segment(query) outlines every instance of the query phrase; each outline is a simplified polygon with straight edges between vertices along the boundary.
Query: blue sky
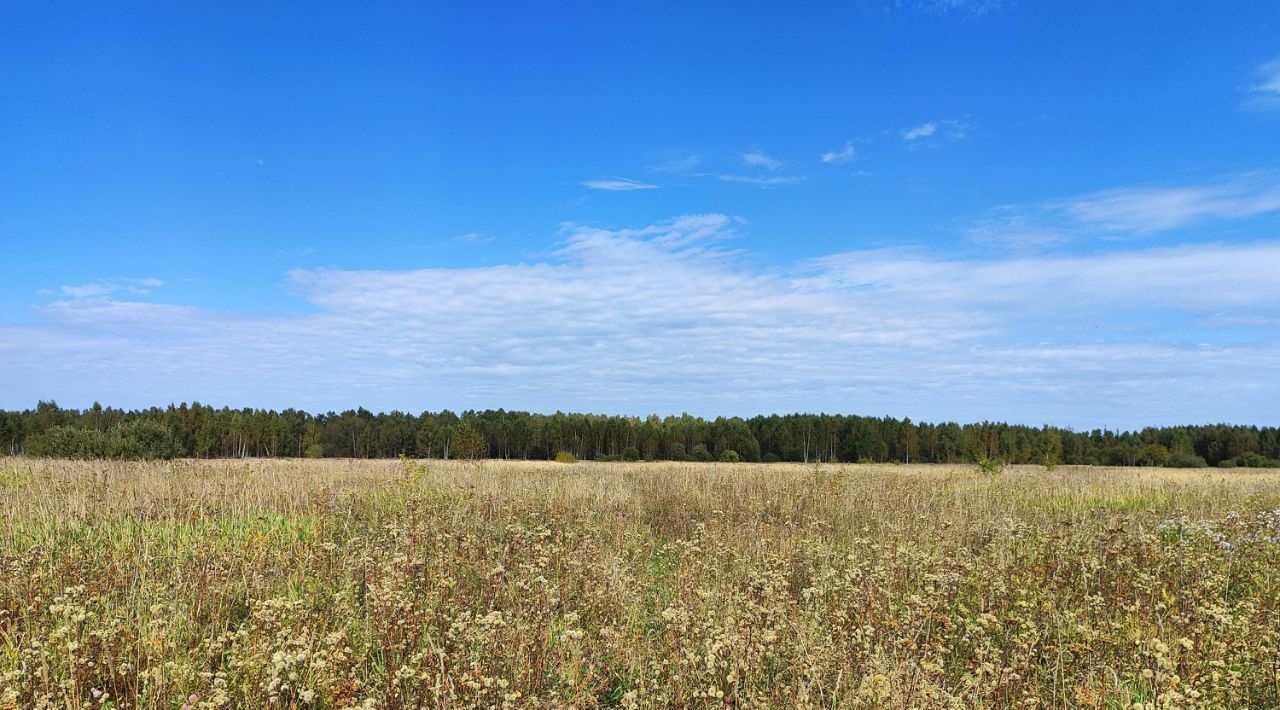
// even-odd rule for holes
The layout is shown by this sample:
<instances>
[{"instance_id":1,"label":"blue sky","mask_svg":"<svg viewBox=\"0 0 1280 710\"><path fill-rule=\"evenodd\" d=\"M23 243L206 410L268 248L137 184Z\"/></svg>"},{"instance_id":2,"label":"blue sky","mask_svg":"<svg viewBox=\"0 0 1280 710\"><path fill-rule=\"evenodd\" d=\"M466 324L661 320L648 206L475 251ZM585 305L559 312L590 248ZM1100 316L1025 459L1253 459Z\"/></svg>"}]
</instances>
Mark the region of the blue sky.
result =
<instances>
[{"instance_id":1,"label":"blue sky","mask_svg":"<svg viewBox=\"0 0 1280 710\"><path fill-rule=\"evenodd\" d=\"M797 8L741 3L316 6L310 3L5 4L0 20L0 407L29 407L38 399L137 406L194 400L237 406L403 409L494 407L715 415L804 410L1095 427L1214 421L1280 424L1280 12L1277 3L1008 3L995 0L862 1Z\"/></svg>"}]
</instances>

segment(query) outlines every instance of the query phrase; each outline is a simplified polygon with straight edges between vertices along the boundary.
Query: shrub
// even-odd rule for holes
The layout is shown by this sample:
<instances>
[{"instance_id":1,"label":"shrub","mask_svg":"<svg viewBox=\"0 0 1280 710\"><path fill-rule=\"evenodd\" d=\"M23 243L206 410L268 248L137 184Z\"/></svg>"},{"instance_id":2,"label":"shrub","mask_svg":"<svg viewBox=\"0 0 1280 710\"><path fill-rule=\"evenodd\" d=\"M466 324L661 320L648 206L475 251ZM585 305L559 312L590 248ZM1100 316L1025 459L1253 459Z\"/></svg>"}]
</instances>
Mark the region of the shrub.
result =
<instances>
[{"instance_id":1,"label":"shrub","mask_svg":"<svg viewBox=\"0 0 1280 710\"><path fill-rule=\"evenodd\" d=\"M181 446L170 428L161 423L147 419L138 419L114 427L111 431L119 440L119 458L142 459L173 459L181 454Z\"/></svg>"},{"instance_id":2,"label":"shrub","mask_svg":"<svg viewBox=\"0 0 1280 710\"><path fill-rule=\"evenodd\" d=\"M1237 462L1234 458L1230 458L1219 461L1220 462L1216 465L1220 468L1234 468L1238 466Z\"/></svg>"},{"instance_id":3,"label":"shrub","mask_svg":"<svg viewBox=\"0 0 1280 710\"><path fill-rule=\"evenodd\" d=\"M1173 455L1169 460L1167 466L1177 468L1204 468L1208 465L1205 459L1199 455L1188 453L1179 453Z\"/></svg>"},{"instance_id":4,"label":"shrub","mask_svg":"<svg viewBox=\"0 0 1280 710\"><path fill-rule=\"evenodd\" d=\"M73 426L56 426L33 438L28 445L27 452L33 456L42 457L78 459L170 459L182 455L181 445L170 428L161 423L145 419L137 419L113 427L107 431L79 429Z\"/></svg>"},{"instance_id":5,"label":"shrub","mask_svg":"<svg viewBox=\"0 0 1280 710\"><path fill-rule=\"evenodd\" d=\"M696 461L703 462L710 461L712 457L706 445L699 443L693 447L692 454L692 459Z\"/></svg>"},{"instance_id":6,"label":"shrub","mask_svg":"<svg viewBox=\"0 0 1280 710\"><path fill-rule=\"evenodd\" d=\"M978 468L982 473L990 475L998 475L1002 473L1005 465L1003 461L989 458L984 454L980 453L975 456L975 462Z\"/></svg>"},{"instance_id":7,"label":"shrub","mask_svg":"<svg viewBox=\"0 0 1280 710\"><path fill-rule=\"evenodd\" d=\"M671 445L668 455L668 459L675 461L685 461L689 459L685 448L682 443L676 442Z\"/></svg>"},{"instance_id":8,"label":"shrub","mask_svg":"<svg viewBox=\"0 0 1280 710\"><path fill-rule=\"evenodd\" d=\"M558 463L570 464L574 464L578 462L578 460L572 453L565 451L559 451L556 455L554 460Z\"/></svg>"},{"instance_id":9,"label":"shrub","mask_svg":"<svg viewBox=\"0 0 1280 710\"><path fill-rule=\"evenodd\" d=\"M1266 466L1266 460L1262 455L1255 452L1249 452L1241 455L1238 459L1239 465L1251 468L1260 468Z\"/></svg>"},{"instance_id":10,"label":"shrub","mask_svg":"<svg viewBox=\"0 0 1280 710\"><path fill-rule=\"evenodd\" d=\"M27 454L38 457L78 459L105 458L109 456L109 438L105 432L94 430L82 430L72 426L55 426L38 435L31 437L27 444Z\"/></svg>"},{"instance_id":11,"label":"shrub","mask_svg":"<svg viewBox=\"0 0 1280 710\"><path fill-rule=\"evenodd\" d=\"M737 463L741 460L738 452L732 449L725 449L720 455L719 460L722 462L733 463Z\"/></svg>"},{"instance_id":12,"label":"shrub","mask_svg":"<svg viewBox=\"0 0 1280 710\"><path fill-rule=\"evenodd\" d=\"M778 455L771 452L766 454L762 458L762 463L777 463L781 461Z\"/></svg>"},{"instance_id":13,"label":"shrub","mask_svg":"<svg viewBox=\"0 0 1280 710\"><path fill-rule=\"evenodd\" d=\"M622 455L622 459L628 461L638 461L640 458L640 454L638 450L635 446L629 446L624 451Z\"/></svg>"}]
</instances>

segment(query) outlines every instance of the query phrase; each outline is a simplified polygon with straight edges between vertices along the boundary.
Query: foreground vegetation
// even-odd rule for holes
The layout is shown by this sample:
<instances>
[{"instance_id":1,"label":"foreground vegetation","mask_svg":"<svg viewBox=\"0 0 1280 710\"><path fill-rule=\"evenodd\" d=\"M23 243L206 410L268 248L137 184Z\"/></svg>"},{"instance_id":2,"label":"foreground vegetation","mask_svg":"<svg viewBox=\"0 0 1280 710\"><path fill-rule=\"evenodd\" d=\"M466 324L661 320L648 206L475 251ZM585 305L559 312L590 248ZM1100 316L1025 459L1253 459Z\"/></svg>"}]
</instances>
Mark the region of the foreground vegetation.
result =
<instances>
[{"instance_id":1,"label":"foreground vegetation","mask_svg":"<svg viewBox=\"0 0 1280 710\"><path fill-rule=\"evenodd\" d=\"M239 461L126 463L0 458L0 707L186 707L402 708L471 706L558 707L1277 707L1280 699L1280 471L1008 467L996 476L968 467L382 461Z\"/></svg>"}]
</instances>

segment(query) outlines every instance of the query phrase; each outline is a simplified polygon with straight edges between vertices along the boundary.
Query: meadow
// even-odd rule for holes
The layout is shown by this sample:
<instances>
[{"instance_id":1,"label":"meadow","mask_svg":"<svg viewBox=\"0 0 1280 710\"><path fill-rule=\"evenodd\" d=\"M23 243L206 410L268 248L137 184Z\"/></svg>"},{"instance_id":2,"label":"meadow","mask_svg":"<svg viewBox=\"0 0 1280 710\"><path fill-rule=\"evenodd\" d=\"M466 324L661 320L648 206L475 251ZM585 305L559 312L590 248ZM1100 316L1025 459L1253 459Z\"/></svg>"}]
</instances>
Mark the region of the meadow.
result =
<instances>
[{"instance_id":1,"label":"meadow","mask_svg":"<svg viewBox=\"0 0 1280 710\"><path fill-rule=\"evenodd\" d=\"M969 466L289 460L90 462L0 458L0 708L400 708L437 707L1272 708L1280 699L1280 471L1252 469L1180 469L1012 466L995 475Z\"/></svg>"}]
</instances>

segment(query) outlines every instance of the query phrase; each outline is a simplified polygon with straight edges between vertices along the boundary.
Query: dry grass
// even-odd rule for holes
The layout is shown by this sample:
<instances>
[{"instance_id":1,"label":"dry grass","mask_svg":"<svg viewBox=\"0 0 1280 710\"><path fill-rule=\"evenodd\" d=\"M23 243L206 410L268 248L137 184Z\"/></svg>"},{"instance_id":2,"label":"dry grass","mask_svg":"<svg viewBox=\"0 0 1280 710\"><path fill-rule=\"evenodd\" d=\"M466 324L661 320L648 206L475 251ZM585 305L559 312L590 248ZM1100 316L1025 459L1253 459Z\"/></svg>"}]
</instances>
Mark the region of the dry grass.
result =
<instances>
[{"instance_id":1,"label":"dry grass","mask_svg":"<svg viewBox=\"0 0 1280 710\"><path fill-rule=\"evenodd\" d=\"M454 707L459 706L622 707L1275 707L1280 704L1280 472L1011 468L999 477L946 467L683 464L578 464L328 461L88 463L0 460L0 707Z\"/></svg>"}]
</instances>

